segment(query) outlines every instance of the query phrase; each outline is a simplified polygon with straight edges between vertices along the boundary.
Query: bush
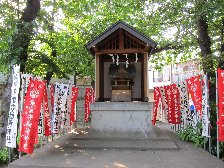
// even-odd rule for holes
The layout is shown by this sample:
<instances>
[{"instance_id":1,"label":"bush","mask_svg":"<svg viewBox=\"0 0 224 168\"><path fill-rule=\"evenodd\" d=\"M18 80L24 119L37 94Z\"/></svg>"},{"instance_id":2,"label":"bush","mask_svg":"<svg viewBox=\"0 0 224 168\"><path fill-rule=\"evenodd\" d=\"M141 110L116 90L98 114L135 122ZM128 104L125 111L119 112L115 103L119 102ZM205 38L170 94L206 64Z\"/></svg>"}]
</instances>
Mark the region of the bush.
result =
<instances>
[{"instance_id":1,"label":"bush","mask_svg":"<svg viewBox=\"0 0 224 168\"><path fill-rule=\"evenodd\" d=\"M201 122L198 122L195 128L192 126L190 126L183 130L180 130L178 133L178 137L182 140L186 141L190 141L194 142L196 146L202 147L205 141L204 137L202 137L201 132L202 126Z\"/></svg>"},{"instance_id":2,"label":"bush","mask_svg":"<svg viewBox=\"0 0 224 168\"><path fill-rule=\"evenodd\" d=\"M7 164L8 162L8 156L9 158L8 150L6 149L0 149L0 165Z\"/></svg>"}]
</instances>

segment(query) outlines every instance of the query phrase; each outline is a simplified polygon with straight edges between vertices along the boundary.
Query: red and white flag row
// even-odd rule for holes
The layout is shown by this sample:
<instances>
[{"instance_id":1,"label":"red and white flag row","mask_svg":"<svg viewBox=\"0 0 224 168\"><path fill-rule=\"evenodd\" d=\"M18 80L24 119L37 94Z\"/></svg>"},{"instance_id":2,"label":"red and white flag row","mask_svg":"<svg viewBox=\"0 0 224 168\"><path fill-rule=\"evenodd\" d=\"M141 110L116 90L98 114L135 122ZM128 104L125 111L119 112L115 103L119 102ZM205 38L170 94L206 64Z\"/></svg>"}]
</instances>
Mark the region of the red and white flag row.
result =
<instances>
[{"instance_id":1,"label":"red and white flag row","mask_svg":"<svg viewBox=\"0 0 224 168\"><path fill-rule=\"evenodd\" d=\"M209 133L208 129L209 125L208 110L208 90L207 85L204 84L207 82L206 74L203 80L201 75L197 75L199 76L190 77L192 78L183 81L176 84L174 83L167 86L159 87L155 87L154 90L154 97L155 103L154 101L153 115L152 124L154 125L156 121L157 111L160 102L162 102L162 107L165 112L168 123L175 124L179 124L184 123L183 127L186 128L188 124L187 124L192 118L190 110L189 99L189 93L191 96L191 98L195 106L196 110L200 114L202 121L203 128L202 135L206 137L209 137ZM202 103L203 101L203 105L202 107Z\"/></svg>"},{"instance_id":2,"label":"red and white flag row","mask_svg":"<svg viewBox=\"0 0 224 168\"><path fill-rule=\"evenodd\" d=\"M46 82L40 79L34 78L30 75L24 74L20 76L20 66L13 66L13 78L11 100L9 115L6 138L6 146L12 148L16 148L17 131L20 131L20 137L19 150L28 153L32 153L34 148L34 144L38 141L38 136L48 136L52 134L57 134L64 130L70 130L71 126L76 120L76 103L78 95L78 88L69 84L64 84L56 83L52 85L48 89ZM85 103L85 122L89 122L88 121L91 115L90 110L90 102L94 102L94 92L92 88L86 88ZM20 110L19 107L19 90L21 86L20 99ZM20 122L18 125L18 111L20 111ZM22 80L22 84L20 87L20 80Z\"/></svg>"}]
</instances>

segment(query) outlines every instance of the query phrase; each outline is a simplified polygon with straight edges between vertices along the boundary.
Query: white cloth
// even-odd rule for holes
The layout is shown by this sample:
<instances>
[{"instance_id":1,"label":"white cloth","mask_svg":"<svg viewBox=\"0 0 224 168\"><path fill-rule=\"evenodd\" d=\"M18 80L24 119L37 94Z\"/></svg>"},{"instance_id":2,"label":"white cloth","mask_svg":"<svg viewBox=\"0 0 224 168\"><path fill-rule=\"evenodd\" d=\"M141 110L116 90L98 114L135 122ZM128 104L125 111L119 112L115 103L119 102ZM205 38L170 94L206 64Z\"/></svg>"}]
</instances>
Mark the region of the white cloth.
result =
<instances>
[{"instance_id":1,"label":"white cloth","mask_svg":"<svg viewBox=\"0 0 224 168\"><path fill-rule=\"evenodd\" d=\"M13 68L13 75L12 73L13 78L11 90L11 99L9 115L8 119L8 123L6 135L6 146L12 148L16 148L16 142L17 132L18 116L17 118L19 108L18 105L18 98L20 86L20 66L14 65Z\"/></svg>"},{"instance_id":2,"label":"white cloth","mask_svg":"<svg viewBox=\"0 0 224 168\"><path fill-rule=\"evenodd\" d=\"M208 112L209 112L208 109L209 105L208 104L208 82L207 75L203 75L203 79L204 83L203 81L204 84L202 86L202 136L209 137L209 125L210 121L209 123Z\"/></svg>"},{"instance_id":3,"label":"white cloth","mask_svg":"<svg viewBox=\"0 0 224 168\"><path fill-rule=\"evenodd\" d=\"M67 84L62 84L56 83L55 85L54 102L54 107L53 124L53 133L58 134L60 130L58 129L64 128L68 128L68 127L70 123L70 118L67 106L68 106L68 101L67 101L69 89L69 85Z\"/></svg>"},{"instance_id":4,"label":"white cloth","mask_svg":"<svg viewBox=\"0 0 224 168\"><path fill-rule=\"evenodd\" d=\"M181 113L182 120L184 129L187 127L188 123L187 119L188 119L189 114L190 116L190 109L189 102L188 93L187 84L186 80L183 81L178 83L177 85L179 90L180 96Z\"/></svg>"}]
</instances>

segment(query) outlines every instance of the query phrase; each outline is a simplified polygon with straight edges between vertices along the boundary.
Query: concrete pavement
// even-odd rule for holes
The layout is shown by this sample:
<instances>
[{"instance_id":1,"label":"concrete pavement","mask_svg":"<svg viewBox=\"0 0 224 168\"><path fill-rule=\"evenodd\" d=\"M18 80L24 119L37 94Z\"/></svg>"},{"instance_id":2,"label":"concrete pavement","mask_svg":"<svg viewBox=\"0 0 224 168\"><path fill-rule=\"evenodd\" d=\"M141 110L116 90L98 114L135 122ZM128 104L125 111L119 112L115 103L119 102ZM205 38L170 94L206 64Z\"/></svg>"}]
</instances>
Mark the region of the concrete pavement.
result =
<instances>
[{"instance_id":1,"label":"concrete pavement","mask_svg":"<svg viewBox=\"0 0 224 168\"><path fill-rule=\"evenodd\" d=\"M194 146L194 144L188 142L184 142L176 138L176 135L170 130L163 126L155 127L155 129L158 138L146 140L142 139L115 139L90 136L92 134L86 134L85 129L81 135L69 134L59 138L43 147L38 149L31 155L27 155L13 162L9 166L9 168L33 168L31 167L40 168L72 168L70 167L77 168L224 168L224 162L200 148Z\"/></svg>"}]
</instances>

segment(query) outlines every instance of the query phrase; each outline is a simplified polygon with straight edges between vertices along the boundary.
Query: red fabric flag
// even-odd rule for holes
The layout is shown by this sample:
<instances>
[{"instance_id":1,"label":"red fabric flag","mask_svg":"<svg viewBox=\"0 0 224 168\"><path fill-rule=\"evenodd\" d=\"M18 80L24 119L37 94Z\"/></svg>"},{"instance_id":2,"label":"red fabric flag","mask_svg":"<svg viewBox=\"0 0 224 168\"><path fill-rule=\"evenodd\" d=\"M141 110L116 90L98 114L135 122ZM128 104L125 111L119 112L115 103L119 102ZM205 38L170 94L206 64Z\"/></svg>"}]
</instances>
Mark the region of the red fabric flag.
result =
<instances>
[{"instance_id":1,"label":"red fabric flag","mask_svg":"<svg viewBox=\"0 0 224 168\"><path fill-rule=\"evenodd\" d=\"M168 86L164 86L167 103L168 109L168 122L174 124L179 124L181 123L180 106L180 94L178 89L176 85L177 84L172 84Z\"/></svg>"},{"instance_id":2,"label":"red fabric flag","mask_svg":"<svg viewBox=\"0 0 224 168\"><path fill-rule=\"evenodd\" d=\"M36 80L31 80L29 85L24 106L24 109L22 115L22 122L19 150L30 154L33 153L34 147L35 139L37 135L38 129L38 125L40 114L41 107L41 103L43 99L44 86L44 82L43 82Z\"/></svg>"},{"instance_id":3,"label":"red fabric flag","mask_svg":"<svg viewBox=\"0 0 224 168\"><path fill-rule=\"evenodd\" d=\"M222 70L218 69L218 118L217 122L218 126L218 141L224 141L224 70Z\"/></svg>"},{"instance_id":4,"label":"red fabric flag","mask_svg":"<svg viewBox=\"0 0 224 168\"><path fill-rule=\"evenodd\" d=\"M54 90L55 92L54 84L52 84L50 90L51 104L52 109L52 113L53 113L54 105Z\"/></svg>"},{"instance_id":5,"label":"red fabric flag","mask_svg":"<svg viewBox=\"0 0 224 168\"><path fill-rule=\"evenodd\" d=\"M72 87L72 93L71 108L70 120L70 124L71 126L73 122L74 123L76 119L75 102L76 103L78 95L78 87Z\"/></svg>"},{"instance_id":6,"label":"red fabric flag","mask_svg":"<svg viewBox=\"0 0 224 168\"><path fill-rule=\"evenodd\" d=\"M44 92L44 101L43 99L44 107L44 124L45 130L44 135L46 136L50 136L51 134L51 119L49 109L48 103L47 88L46 89L47 85L45 81Z\"/></svg>"},{"instance_id":7,"label":"red fabric flag","mask_svg":"<svg viewBox=\"0 0 224 168\"><path fill-rule=\"evenodd\" d=\"M201 77L199 74L198 76L192 77L191 78L186 80L187 82L188 89L190 94L191 94L191 97L196 109L200 114L201 116L202 114L202 92L201 81Z\"/></svg>"},{"instance_id":8,"label":"red fabric flag","mask_svg":"<svg viewBox=\"0 0 224 168\"><path fill-rule=\"evenodd\" d=\"M85 97L84 96L85 100L84 106L85 110L85 115L84 122L89 122L89 118L91 113L90 110L90 104L92 101L92 88L86 88Z\"/></svg>"},{"instance_id":9,"label":"red fabric flag","mask_svg":"<svg viewBox=\"0 0 224 168\"><path fill-rule=\"evenodd\" d=\"M174 118L173 124L179 124L181 123L181 119L180 104L180 93L178 88L176 84L171 84L172 96L171 95L173 103L172 104L172 111L173 109L172 116L173 114L172 118Z\"/></svg>"},{"instance_id":10,"label":"red fabric flag","mask_svg":"<svg viewBox=\"0 0 224 168\"><path fill-rule=\"evenodd\" d=\"M152 125L155 125L156 121L157 112L159 103L161 96L159 87L154 87L154 99L153 114Z\"/></svg>"}]
</instances>

